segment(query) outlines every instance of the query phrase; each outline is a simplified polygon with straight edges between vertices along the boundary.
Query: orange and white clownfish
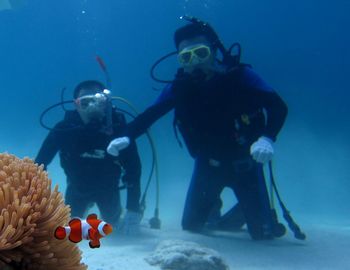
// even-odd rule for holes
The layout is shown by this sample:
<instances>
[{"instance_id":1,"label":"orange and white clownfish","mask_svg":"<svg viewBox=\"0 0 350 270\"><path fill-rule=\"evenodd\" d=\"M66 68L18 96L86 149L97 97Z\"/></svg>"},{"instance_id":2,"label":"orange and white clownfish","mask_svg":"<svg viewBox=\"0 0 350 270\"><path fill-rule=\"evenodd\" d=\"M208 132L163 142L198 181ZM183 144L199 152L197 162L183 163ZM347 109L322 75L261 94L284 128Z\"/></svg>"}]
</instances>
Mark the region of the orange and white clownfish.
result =
<instances>
[{"instance_id":1,"label":"orange and white clownfish","mask_svg":"<svg viewBox=\"0 0 350 270\"><path fill-rule=\"evenodd\" d=\"M70 220L68 226L61 226L57 227L54 233L55 237L60 240L64 239L68 236L69 240L74 243L78 243L84 239L89 240L89 246L92 248L100 248L100 239L107 235L111 233L113 229L111 225L103 221L98 219L96 214L90 214L85 221L79 218L74 218Z\"/></svg>"}]
</instances>

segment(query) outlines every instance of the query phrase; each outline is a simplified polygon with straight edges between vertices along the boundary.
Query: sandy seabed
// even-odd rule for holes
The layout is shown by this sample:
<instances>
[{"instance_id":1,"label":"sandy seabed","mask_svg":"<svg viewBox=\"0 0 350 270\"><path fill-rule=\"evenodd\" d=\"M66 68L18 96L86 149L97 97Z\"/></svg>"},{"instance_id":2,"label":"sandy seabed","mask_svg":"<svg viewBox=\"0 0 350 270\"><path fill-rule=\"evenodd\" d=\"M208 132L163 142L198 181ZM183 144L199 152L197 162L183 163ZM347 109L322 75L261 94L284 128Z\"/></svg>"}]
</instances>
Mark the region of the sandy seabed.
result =
<instances>
[{"instance_id":1,"label":"sandy seabed","mask_svg":"<svg viewBox=\"0 0 350 270\"><path fill-rule=\"evenodd\" d=\"M145 257L152 253L161 241L177 239L194 242L213 249L220 253L232 270L237 269L319 269L350 269L350 227L341 227L333 225L308 224L302 228L307 235L307 241L296 240L290 230L284 238L271 241L252 241L245 230L233 233L216 232L209 235L192 234L176 228L167 227L160 230L154 230L144 227L138 237L122 236L115 232L107 239L102 239L102 246L98 249L90 249L87 242L82 242L80 246L83 252L83 260L91 270L152 270L160 269L159 267L151 266L145 261Z\"/></svg>"}]
</instances>

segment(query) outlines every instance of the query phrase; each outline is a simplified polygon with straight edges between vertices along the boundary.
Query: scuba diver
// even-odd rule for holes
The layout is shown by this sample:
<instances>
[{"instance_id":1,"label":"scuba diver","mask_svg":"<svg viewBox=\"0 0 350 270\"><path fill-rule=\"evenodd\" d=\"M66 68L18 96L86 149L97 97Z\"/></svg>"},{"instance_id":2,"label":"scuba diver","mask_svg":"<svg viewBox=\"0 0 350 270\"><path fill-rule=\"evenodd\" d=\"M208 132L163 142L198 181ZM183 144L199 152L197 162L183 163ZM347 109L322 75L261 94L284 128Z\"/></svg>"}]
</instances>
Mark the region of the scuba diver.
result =
<instances>
[{"instance_id":1,"label":"scuba diver","mask_svg":"<svg viewBox=\"0 0 350 270\"><path fill-rule=\"evenodd\" d=\"M174 80L165 87L157 101L131 122L127 126L124 136L114 139L107 148L108 153L117 156L128 148L128 144L144 133L153 123L170 111L174 109L174 128L179 130L190 154L196 161L184 208L182 220L182 229L194 232L201 232L210 218L220 206L220 194L226 186L234 191L239 204L232 210L242 216L237 225L239 227L246 223L250 235L254 240L271 239L285 235L285 226L279 223L271 208L262 166L272 159L274 152L274 142L285 121L287 114L287 106L278 94L248 65L242 64L225 50L216 33L210 25L193 18L186 18L191 22L176 30L174 37L178 61L180 65ZM222 53L223 59L217 60L218 51Z\"/></svg>"},{"instance_id":2,"label":"scuba diver","mask_svg":"<svg viewBox=\"0 0 350 270\"><path fill-rule=\"evenodd\" d=\"M66 110L64 119L55 125L45 139L35 160L39 164L44 164L45 169L59 151L60 163L67 177L67 189L65 195L65 202L71 206L73 216L83 217L85 212L92 204L96 203L104 220L113 225L117 225L126 234L137 233L142 217L140 209L140 189L141 163L135 142L131 140L129 147L117 157L109 155L106 151L107 147L111 140L122 135L126 124L126 120L124 114L116 111L112 104L110 92L101 82L91 80L82 82L75 87L74 95L75 110ZM122 210L120 198L120 191L123 187L127 189L126 213L122 222L119 222ZM120 188L120 179L123 184Z\"/></svg>"}]
</instances>

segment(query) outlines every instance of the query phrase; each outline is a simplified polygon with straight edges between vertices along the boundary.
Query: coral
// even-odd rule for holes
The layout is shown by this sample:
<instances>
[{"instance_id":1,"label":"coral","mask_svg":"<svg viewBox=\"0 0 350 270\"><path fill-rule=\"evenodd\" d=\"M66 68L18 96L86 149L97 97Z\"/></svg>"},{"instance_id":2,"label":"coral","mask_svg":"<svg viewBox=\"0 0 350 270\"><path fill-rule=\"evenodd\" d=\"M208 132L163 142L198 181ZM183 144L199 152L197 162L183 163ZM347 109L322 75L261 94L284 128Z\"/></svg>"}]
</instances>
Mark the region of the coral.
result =
<instances>
[{"instance_id":1,"label":"coral","mask_svg":"<svg viewBox=\"0 0 350 270\"><path fill-rule=\"evenodd\" d=\"M229 270L228 266L217 252L211 249L203 247L195 243L179 240L167 240L160 243L157 248L156 251L146 258L146 261L151 265L159 265L162 270Z\"/></svg>"},{"instance_id":2,"label":"coral","mask_svg":"<svg viewBox=\"0 0 350 270\"><path fill-rule=\"evenodd\" d=\"M51 183L46 172L44 171L43 166L39 166L31 160L27 158L21 159L9 154L0 154L0 269L33 269L37 270L41 269L50 270L60 269L71 270L78 270L87 269L87 266L81 263L81 253L78 247L74 244L68 241L60 241L55 239L54 234L55 228L60 225L64 225L69 221L70 213L70 208L65 205L61 194L58 190L58 185L52 191Z\"/></svg>"}]
</instances>

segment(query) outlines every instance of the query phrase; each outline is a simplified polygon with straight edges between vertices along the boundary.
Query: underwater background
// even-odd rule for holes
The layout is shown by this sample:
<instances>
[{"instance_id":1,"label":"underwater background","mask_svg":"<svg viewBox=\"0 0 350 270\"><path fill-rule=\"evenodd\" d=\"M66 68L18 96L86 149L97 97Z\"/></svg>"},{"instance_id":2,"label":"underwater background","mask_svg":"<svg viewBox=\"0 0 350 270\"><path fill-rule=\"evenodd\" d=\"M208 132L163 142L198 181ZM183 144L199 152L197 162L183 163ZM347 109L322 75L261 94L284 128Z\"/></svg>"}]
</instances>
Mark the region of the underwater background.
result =
<instances>
[{"instance_id":1,"label":"underwater background","mask_svg":"<svg viewBox=\"0 0 350 270\"><path fill-rule=\"evenodd\" d=\"M41 144L48 132L40 126L39 117L42 111L49 106L60 101L61 89L66 86L65 100L72 99L72 90L81 80L94 79L105 81L104 75L95 59L96 55L101 56L107 64L112 81L112 94L126 98L141 112L156 99L162 86L150 79L149 72L151 65L160 57L174 50L173 32L185 23L178 18L185 14L196 16L211 23L227 47L234 42L240 42L243 48L242 61L251 65L284 99L289 107L289 116L275 146L275 175L282 196L287 206L302 228L303 223L327 224L349 226L350 168L349 80L350 76L350 37L348 30L350 23L350 0L329 1L319 0L289 1L265 0L155 0L151 1L131 0L29 0L24 7L0 12L0 151L35 158ZM173 133L172 122L173 113L169 113L150 129L156 143L159 159L160 187L160 216L164 227L175 222L179 229L183 205L192 170L193 162L186 150L180 148ZM151 152L145 136L137 140L143 163L143 188L146 182L151 162ZM56 157L48 170L54 184L59 184L61 192L65 191L65 177ZM175 59L162 63L157 70L157 75L170 80L177 70ZM45 116L45 123L51 127L65 114L59 107ZM152 217L155 203L154 181L147 197L146 217ZM223 195L226 210L236 202L231 191L225 191Z\"/></svg>"}]
</instances>

